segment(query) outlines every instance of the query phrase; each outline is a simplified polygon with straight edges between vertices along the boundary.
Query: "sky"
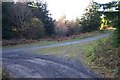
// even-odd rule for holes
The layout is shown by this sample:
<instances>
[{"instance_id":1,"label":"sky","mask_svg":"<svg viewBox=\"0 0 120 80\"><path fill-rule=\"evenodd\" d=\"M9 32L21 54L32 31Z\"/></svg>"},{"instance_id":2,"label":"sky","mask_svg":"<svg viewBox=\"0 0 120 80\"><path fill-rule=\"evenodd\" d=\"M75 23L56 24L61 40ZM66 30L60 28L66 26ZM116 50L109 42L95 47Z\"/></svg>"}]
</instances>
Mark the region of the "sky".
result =
<instances>
[{"instance_id":1,"label":"sky","mask_svg":"<svg viewBox=\"0 0 120 80\"><path fill-rule=\"evenodd\" d=\"M90 1L91 0L46 0L48 7L49 12L51 13L53 18L57 20L62 16L65 15L66 17L66 19L71 20L77 18L75 17L79 17L80 18L84 12L85 9L88 5ZM106 3L114 0L94 0L95 2L102 3Z\"/></svg>"},{"instance_id":2,"label":"sky","mask_svg":"<svg viewBox=\"0 0 120 80\"><path fill-rule=\"evenodd\" d=\"M86 7L87 8L89 3L90 3L91 0L41 0L47 2L49 12L50 12L52 18L58 20L61 16L65 15L67 20L72 20L76 18L76 17L81 18L81 17L84 13ZM107 3L111 1L119 1L117 0L92 0L99 3ZM13 0L16 1L27 1L25 0ZM36 1L34 0L27 0L30 1ZM38 1L40 0L35 0Z\"/></svg>"}]
</instances>

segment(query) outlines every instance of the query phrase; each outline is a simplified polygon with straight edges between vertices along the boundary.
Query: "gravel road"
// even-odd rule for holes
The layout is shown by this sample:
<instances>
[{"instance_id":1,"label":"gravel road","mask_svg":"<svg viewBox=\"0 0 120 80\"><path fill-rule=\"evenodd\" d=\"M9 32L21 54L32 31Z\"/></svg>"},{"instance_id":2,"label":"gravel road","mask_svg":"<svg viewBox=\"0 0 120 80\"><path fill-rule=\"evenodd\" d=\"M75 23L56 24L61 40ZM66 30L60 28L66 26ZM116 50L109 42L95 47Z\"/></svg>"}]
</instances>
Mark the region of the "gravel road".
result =
<instances>
[{"instance_id":1,"label":"gravel road","mask_svg":"<svg viewBox=\"0 0 120 80\"><path fill-rule=\"evenodd\" d=\"M59 43L50 45L40 46L31 46L24 48L6 48L8 49L4 48L2 51L2 61L3 67L6 67L8 71L14 78L95 78L102 77L97 74L96 74L92 71L91 71L84 66L80 61L74 60L59 56L51 55L34 54L29 50L36 49L47 48L51 47L62 46L72 44L82 44L87 43L91 41L95 40L109 36L109 34L102 34L102 35L91 37L79 40L67 42Z\"/></svg>"}]
</instances>

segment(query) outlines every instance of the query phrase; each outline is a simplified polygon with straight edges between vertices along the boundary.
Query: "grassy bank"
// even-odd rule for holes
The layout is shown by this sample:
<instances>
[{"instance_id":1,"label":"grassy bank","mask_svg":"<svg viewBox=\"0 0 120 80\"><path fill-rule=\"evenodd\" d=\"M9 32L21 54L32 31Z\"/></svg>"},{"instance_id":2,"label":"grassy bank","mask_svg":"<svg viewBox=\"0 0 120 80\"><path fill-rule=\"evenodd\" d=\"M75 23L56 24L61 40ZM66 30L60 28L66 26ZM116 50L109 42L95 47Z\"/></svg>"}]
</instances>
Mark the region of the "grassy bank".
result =
<instances>
[{"instance_id":1,"label":"grassy bank","mask_svg":"<svg viewBox=\"0 0 120 80\"><path fill-rule=\"evenodd\" d=\"M87 44L82 46L83 49L85 54L86 64L88 66L92 69L98 73L103 75L104 77L109 78L120 78L120 64L119 66L120 62L119 63L120 59L120 53L119 55L120 51L120 47L116 48L115 49L112 45L111 38L104 38L106 39L101 39L97 41Z\"/></svg>"}]
</instances>

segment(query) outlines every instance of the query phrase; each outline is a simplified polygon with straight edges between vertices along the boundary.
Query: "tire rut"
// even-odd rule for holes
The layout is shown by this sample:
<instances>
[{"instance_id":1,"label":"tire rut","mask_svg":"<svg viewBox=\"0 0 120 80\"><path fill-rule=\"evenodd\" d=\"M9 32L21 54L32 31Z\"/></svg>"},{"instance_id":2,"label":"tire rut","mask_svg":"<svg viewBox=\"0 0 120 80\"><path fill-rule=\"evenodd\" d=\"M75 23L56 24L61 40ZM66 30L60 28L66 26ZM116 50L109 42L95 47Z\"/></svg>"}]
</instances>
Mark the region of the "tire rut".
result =
<instances>
[{"instance_id":1,"label":"tire rut","mask_svg":"<svg viewBox=\"0 0 120 80\"><path fill-rule=\"evenodd\" d=\"M14 77L21 78L53 78L101 78L100 76L91 71L84 67L84 65L79 60L69 59L65 57L61 56L49 55L44 55L31 53L31 49L46 48L60 46L68 45L73 44L79 43L82 44L87 43L91 41L95 40L109 36L109 34L104 34L106 35L101 35L88 38L77 41L66 42L58 44L49 45L43 46L32 46L27 48L9 49L3 49L2 55L2 59L3 65L1 66L5 67L7 66L8 71L12 74L16 76Z\"/></svg>"}]
</instances>

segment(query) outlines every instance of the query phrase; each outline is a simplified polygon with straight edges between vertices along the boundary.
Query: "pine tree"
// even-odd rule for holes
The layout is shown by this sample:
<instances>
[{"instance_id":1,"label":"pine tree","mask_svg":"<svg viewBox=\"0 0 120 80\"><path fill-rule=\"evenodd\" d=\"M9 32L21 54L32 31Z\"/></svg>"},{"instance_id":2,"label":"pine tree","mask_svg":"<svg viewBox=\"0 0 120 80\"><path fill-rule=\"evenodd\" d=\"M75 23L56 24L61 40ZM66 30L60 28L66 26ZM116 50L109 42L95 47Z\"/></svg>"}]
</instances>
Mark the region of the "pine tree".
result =
<instances>
[{"instance_id":1,"label":"pine tree","mask_svg":"<svg viewBox=\"0 0 120 80\"><path fill-rule=\"evenodd\" d=\"M87 9L86 7L85 14L83 16L81 20L81 31L85 32L88 31L93 31L98 29L100 25L100 14L99 13L96 5L98 4L92 1L94 0L91 0L90 4L89 5Z\"/></svg>"},{"instance_id":2,"label":"pine tree","mask_svg":"<svg viewBox=\"0 0 120 80\"><path fill-rule=\"evenodd\" d=\"M51 13L50 15L49 10L47 10L47 4L42 2L33 3L35 2L31 3L30 4L32 9L34 13L33 12L33 17L39 18L43 23L45 28L45 32L47 36L53 36L54 34L54 28L55 24L54 26L54 21L51 17Z\"/></svg>"}]
</instances>

